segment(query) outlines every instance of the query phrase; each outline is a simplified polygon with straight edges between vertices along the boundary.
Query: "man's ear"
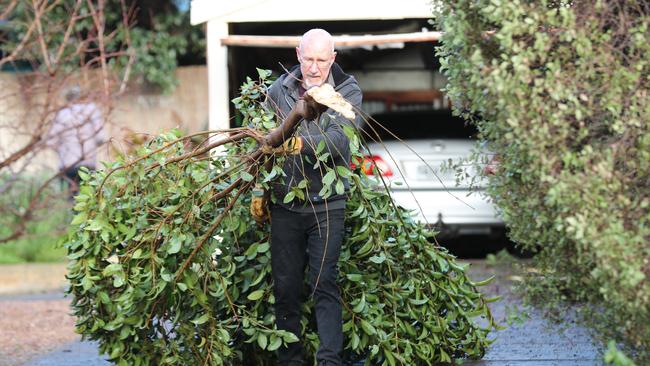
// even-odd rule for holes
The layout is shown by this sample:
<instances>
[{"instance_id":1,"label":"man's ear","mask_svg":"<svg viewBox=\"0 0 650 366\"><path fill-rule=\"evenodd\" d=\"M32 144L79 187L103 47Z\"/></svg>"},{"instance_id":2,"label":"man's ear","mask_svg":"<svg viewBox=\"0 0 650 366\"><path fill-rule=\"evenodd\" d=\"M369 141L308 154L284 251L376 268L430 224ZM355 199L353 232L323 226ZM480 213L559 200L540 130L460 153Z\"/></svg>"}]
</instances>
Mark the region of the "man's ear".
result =
<instances>
[{"instance_id":1,"label":"man's ear","mask_svg":"<svg viewBox=\"0 0 650 366\"><path fill-rule=\"evenodd\" d=\"M299 63L300 63L300 57L301 59L300 52L300 48L298 47L295 48L296 52L296 56Z\"/></svg>"},{"instance_id":2,"label":"man's ear","mask_svg":"<svg viewBox=\"0 0 650 366\"><path fill-rule=\"evenodd\" d=\"M337 55L337 52L335 51L333 51L332 56L332 64L335 60Z\"/></svg>"}]
</instances>

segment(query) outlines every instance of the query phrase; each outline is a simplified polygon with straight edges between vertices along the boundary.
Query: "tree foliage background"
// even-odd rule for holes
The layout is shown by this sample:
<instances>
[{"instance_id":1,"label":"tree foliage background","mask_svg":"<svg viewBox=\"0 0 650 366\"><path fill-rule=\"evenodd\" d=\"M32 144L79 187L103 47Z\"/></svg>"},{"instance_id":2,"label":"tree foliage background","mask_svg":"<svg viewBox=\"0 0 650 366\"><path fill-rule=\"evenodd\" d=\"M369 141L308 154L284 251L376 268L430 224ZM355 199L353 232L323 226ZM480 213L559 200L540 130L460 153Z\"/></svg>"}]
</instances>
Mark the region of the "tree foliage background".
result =
<instances>
[{"instance_id":1,"label":"tree foliage background","mask_svg":"<svg viewBox=\"0 0 650 366\"><path fill-rule=\"evenodd\" d=\"M205 64L205 56L206 40L203 26L191 26L190 21L189 0L123 0L133 11L133 25L130 32L131 48L135 55L135 62L132 69L133 75L141 81L156 89L167 92L174 88L177 82L174 75L175 70L179 65ZM107 6L112 15L109 19L119 19L119 7L107 1Z\"/></svg>"},{"instance_id":2,"label":"tree foliage background","mask_svg":"<svg viewBox=\"0 0 650 366\"><path fill-rule=\"evenodd\" d=\"M65 33L56 27L57 24L64 24L71 16L80 18L75 22L75 36L67 40L71 42L78 41L98 31L98 26L88 15L101 10L100 26L113 32L104 46L109 53L127 48L133 62L118 58L113 58L111 64L127 69L132 78L163 91L169 91L177 84L173 73L178 65L205 64L205 35L202 27L194 27L190 25L189 0L136 0L102 1L59 0L48 3L42 10L45 21L42 25L43 31L51 36L48 40L50 44L62 41ZM31 1L19 0L1 0L2 8L8 10L3 18L8 22L4 26L5 32L0 48L4 54L10 54L25 36L34 17L34 5ZM32 69L48 63L44 57L26 57L21 60L30 62ZM80 67L79 60L67 60L68 67Z\"/></svg>"},{"instance_id":3,"label":"tree foliage background","mask_svg":"<svg viewBox=\"0 0 650 366\"><path fill-rule=\"evenodd\" d=\"M561 318L568 303L581 302L581 314L603 339L611 338L624 343L628 351L644 364L649 361L650 337L650 163L649 42L650 10L647 2L619 0L577 1L538 1L463 0L438 4L436 18L445 32L439 52L448 81L447 92L455 104L455 111L474 122L500 162L497 173L490 177L489 193L500 209L514 240L526 249L537 251L535 262L540 271L530 275L527 288L529 298Z\"/></svg>"}]
</instances>

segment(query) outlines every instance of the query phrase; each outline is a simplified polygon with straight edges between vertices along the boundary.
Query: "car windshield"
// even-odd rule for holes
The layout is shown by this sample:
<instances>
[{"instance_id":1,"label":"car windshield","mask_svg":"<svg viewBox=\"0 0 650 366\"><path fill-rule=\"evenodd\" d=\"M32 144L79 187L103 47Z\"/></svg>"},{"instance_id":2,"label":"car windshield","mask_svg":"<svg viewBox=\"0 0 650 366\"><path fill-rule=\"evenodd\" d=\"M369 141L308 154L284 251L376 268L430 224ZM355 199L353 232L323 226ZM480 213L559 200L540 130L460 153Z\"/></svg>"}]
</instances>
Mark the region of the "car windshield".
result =
<instances>
[{"instance_id":1,"label":"car windshield","mask_svg":"<svg viewBox=\"0 0 650 366\"><path fill-rule=\"evenodd\" d=\"M450 110L432 110L428 111L410 111L386 112L373 115L374 120L381 124L384 128L372 121L364 126L365 136L369 135L375 138L378 134L381 141L395 140L395 135L401 139L405 140L426 139L464 139L475 138L477 134L476 128L459 117L453 116ZM387 131L388 129L392 134Z\"/></svg>"}]
</instances>

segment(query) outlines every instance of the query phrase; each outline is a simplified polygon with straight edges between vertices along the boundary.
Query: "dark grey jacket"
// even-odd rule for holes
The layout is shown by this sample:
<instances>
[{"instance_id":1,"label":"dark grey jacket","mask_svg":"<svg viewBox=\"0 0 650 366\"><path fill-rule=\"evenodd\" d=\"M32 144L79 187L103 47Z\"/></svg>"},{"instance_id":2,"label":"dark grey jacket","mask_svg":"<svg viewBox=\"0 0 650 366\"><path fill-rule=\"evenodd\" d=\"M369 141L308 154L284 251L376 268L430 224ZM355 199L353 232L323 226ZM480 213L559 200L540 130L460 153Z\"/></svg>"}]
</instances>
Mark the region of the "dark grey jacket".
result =
<instances>
[{"instance_id":1,"label":"dark grey jacket","mask_svg":"<svg viewBox=\"0 0 650 366\"><path fill-rule=\"evenodd\" d=\"M319 168L313 169L316 161L316 150L320 142L324 140L325 148L319 155L330 153L330 158L325 162L329 167L342 166L349 167L350 159L349 141L343 130L342 125L361 126L359 113L355 111L358 119L354 123L329 108L321 117L318 122L301 121L296 133L303 138L303 148L300 155L288 155L283 168L287 176L276 181L273 185L273 192L278 204L290 210L300 212L320 212L326 210L345 208L345 195L337 195L332 184L332 191L333 195L327 198L327 207L325 200L317 194L322 190L322 176L324 172ZM286 116L299 98L299 81L302 77L299 65L295 65L289 72L282 75L269 87L267 105L273 108L278 116ZM356 80L353 76L344 73L338 64L333 63L327 82L349 102L357 109L361 108L362 93ZM297 186L306 176L308 183L308 199L304 201L297 199L288 204L281 203L291 187ZM346 191L350 188L348 181L343 179Z\"/></svg>"}]
</instances>

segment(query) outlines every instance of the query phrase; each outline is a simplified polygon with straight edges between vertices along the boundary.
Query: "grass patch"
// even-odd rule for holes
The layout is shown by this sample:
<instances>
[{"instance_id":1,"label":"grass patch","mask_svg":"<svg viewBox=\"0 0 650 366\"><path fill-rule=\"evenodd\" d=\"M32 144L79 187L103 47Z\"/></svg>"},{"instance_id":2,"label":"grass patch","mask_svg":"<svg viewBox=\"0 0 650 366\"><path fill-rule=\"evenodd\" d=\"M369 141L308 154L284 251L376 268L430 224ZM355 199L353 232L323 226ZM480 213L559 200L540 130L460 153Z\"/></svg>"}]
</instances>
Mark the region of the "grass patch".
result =
<instances>
[{"instance_id":1,"label":"grass patch","mask_svg":"<svg viewBox=\"0 0 650 366\"><path fill-rule=\"evenodd\" d=\"M65 212L56 212L41 221L32 223L28 226L27 235L17 240L0 245L0 264L33 262L53 262L65 260L65 248L57 244L59 240L64 233L66 216ZM7 227L3 227L0 232L8 231Z\"/></svg>"},{"instance_id":2,"label":"grass patch","mask_svg":"<svg viewBox=\"0 0 650 366\"><path fill-rule=\"evenodd\" d=\"M0 246L0 264L22 263L29 262L57 262L65 260L65 249L56 245L59 237L43 237L41 238L31 238L23 239L8 243Z\"/></svg>"}]
</instances>

